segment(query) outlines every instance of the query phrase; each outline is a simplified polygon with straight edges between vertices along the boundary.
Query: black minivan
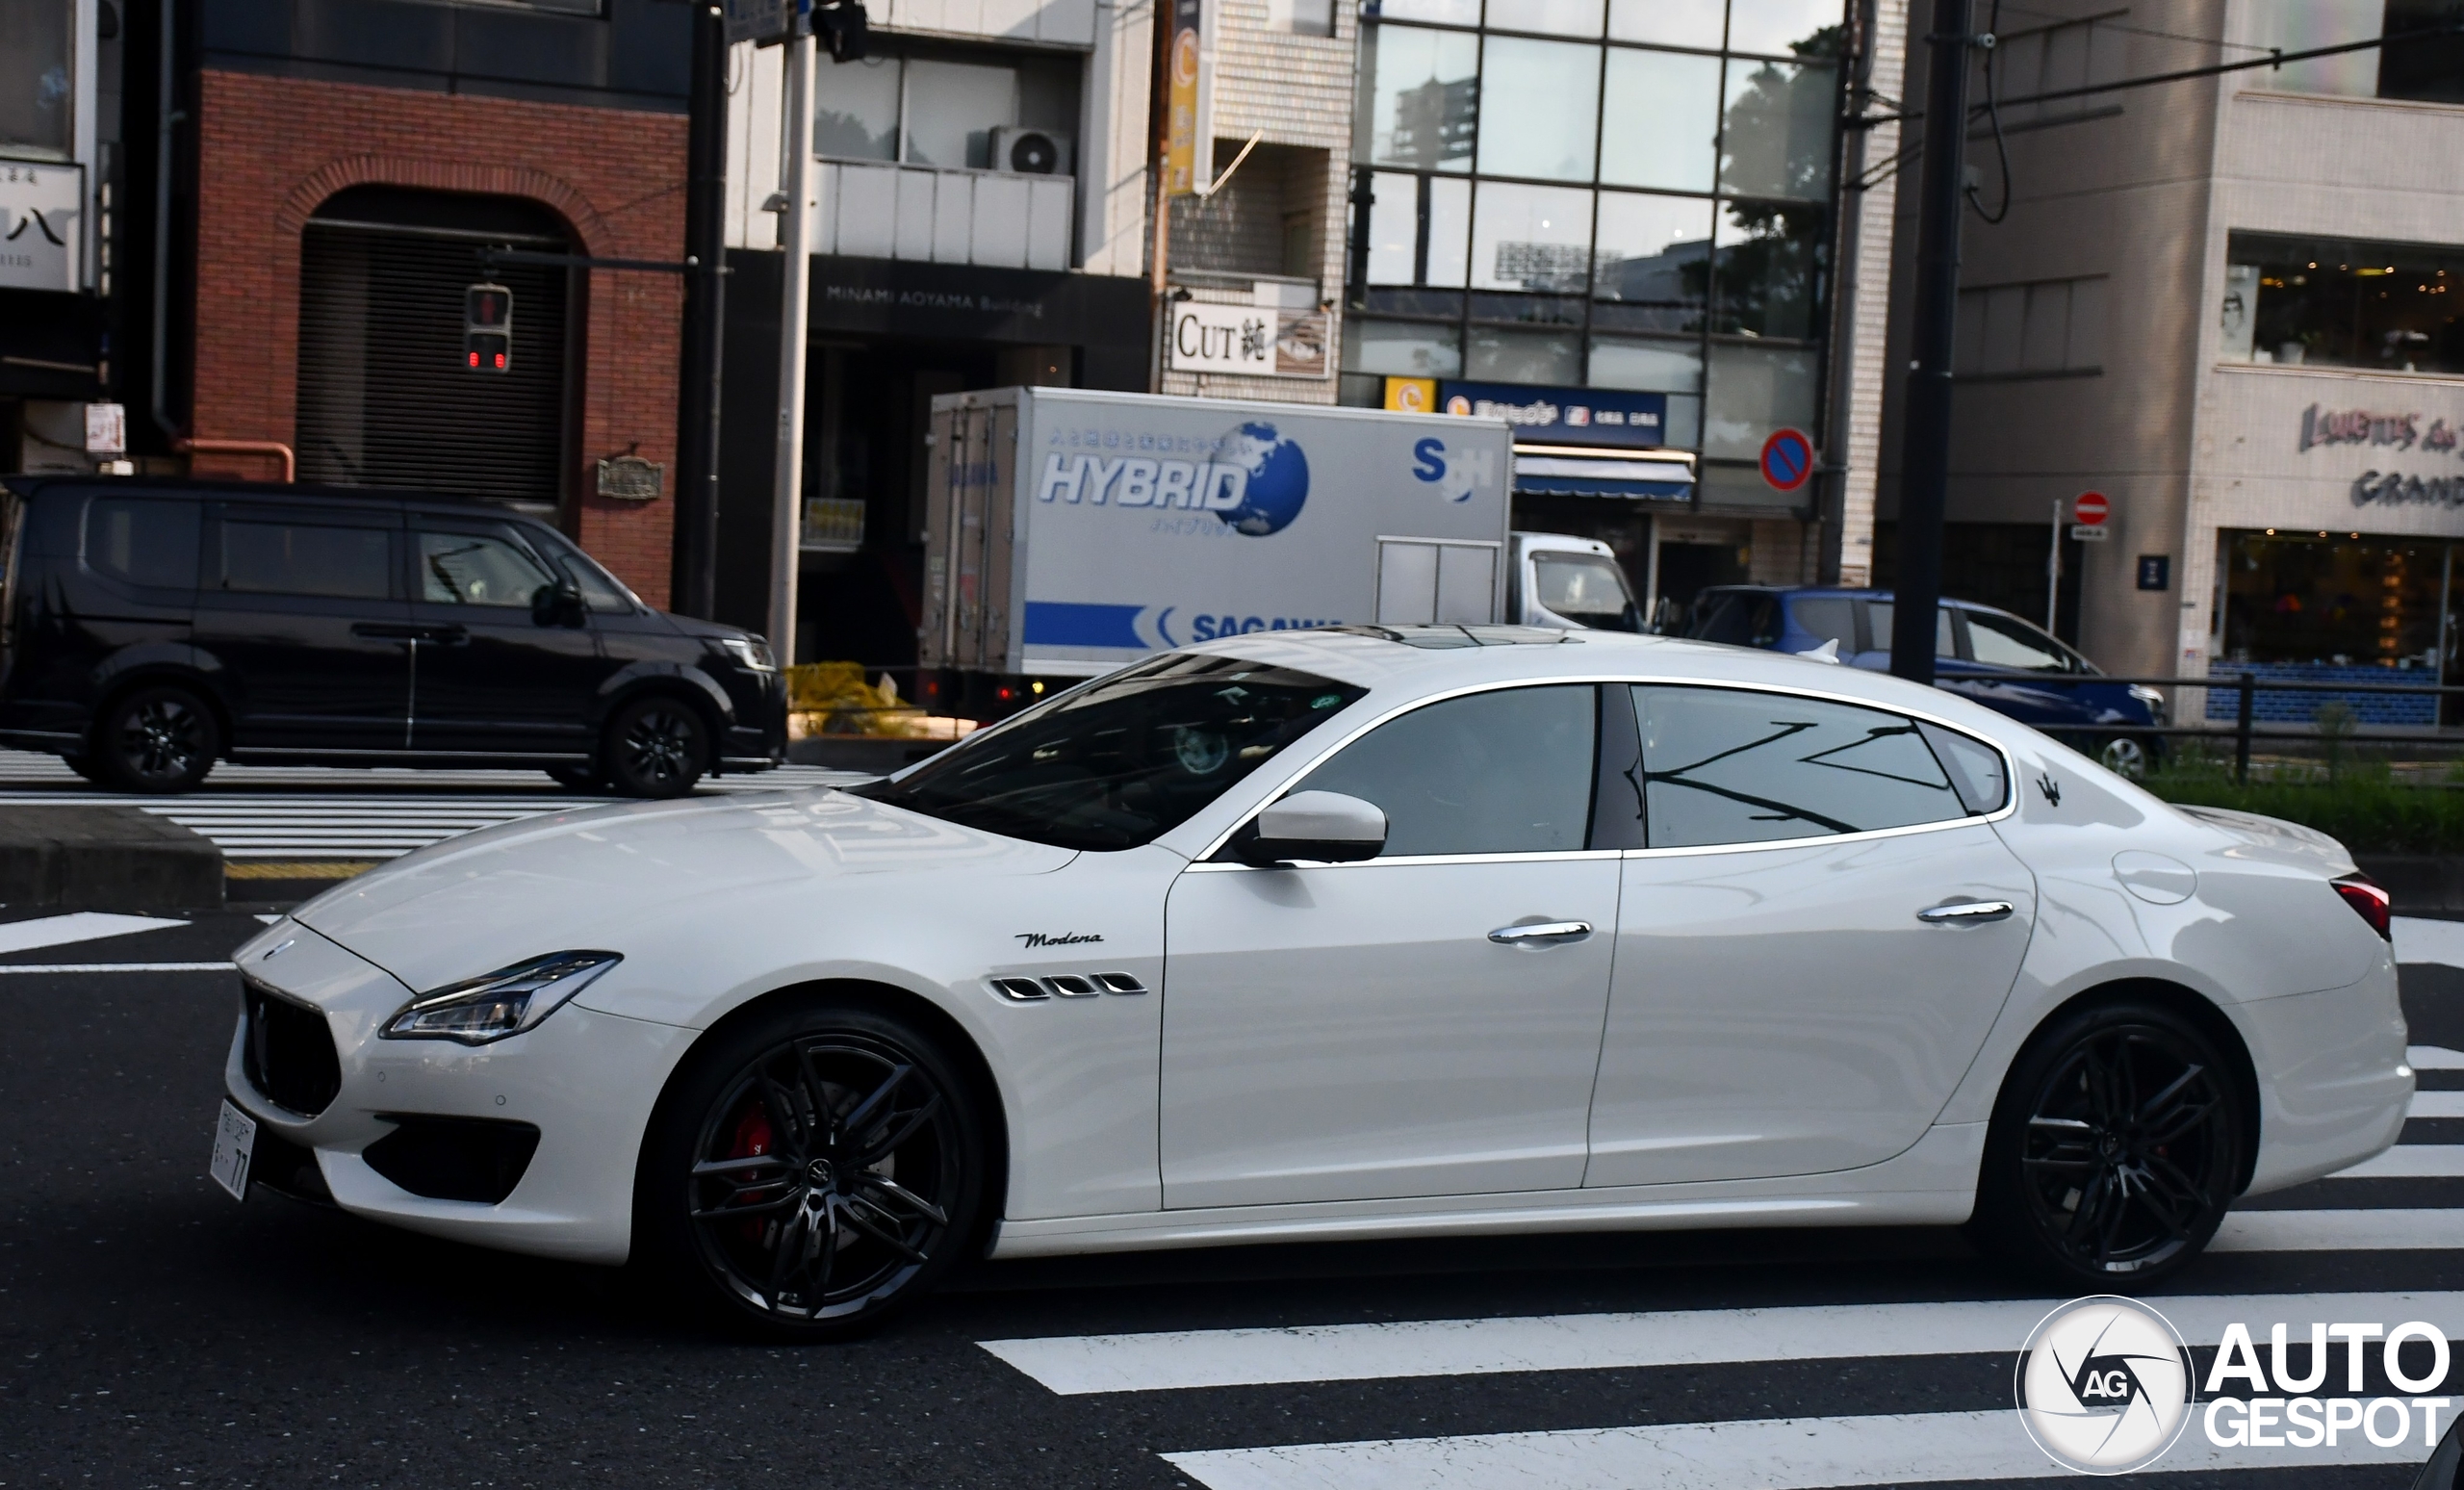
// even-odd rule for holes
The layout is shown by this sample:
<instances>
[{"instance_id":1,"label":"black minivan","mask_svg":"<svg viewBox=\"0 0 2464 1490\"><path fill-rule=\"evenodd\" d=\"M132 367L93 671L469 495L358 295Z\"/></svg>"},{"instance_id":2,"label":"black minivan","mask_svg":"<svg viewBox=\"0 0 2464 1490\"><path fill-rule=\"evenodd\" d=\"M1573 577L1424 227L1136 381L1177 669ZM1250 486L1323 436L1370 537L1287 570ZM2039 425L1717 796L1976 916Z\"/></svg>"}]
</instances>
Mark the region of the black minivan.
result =
<instances>
[{"instance_id":1,"label":"black minivan","mask_svg":"<svg viewBox=\"0 0 2464 1490\"><path fill-rule=\"evenodd\" d=\"M0 743L58 754L97 784L148 793L194 787L216 761L426 766L537 765L565 785L655 798L683 794L706 772L762 771L784 758L784 683L762 638L735 629L654 611L554 528L497 505L426 494L236 482L16 476L0 484Z\"/></svg>"}]
</instances>

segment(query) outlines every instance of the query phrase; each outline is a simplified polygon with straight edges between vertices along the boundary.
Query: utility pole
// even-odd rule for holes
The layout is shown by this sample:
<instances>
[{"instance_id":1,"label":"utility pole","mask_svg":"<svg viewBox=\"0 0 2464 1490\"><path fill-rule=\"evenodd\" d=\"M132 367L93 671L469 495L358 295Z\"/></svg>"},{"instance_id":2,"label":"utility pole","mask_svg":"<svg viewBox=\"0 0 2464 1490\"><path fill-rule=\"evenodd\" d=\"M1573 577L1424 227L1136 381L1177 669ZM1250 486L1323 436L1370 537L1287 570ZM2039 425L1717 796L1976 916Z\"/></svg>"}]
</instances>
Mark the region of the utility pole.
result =
<instances>
[{"instance_id":1,"label":"utility pole","mask_svg":"<svg viewBox=\"0 0 2464 1490\"><path fill-rule=\"evenodd\" d=\"M1963 212L1968 55L1971 42L1972 0L1934 0L1925 110L1912 366L1908 375L1906 437L1891 642L1891 674L1922 683L1933 683L1953 398L1953 362Z\"/></svg>"},{"instance_id":2,"label":"utility pole","mask_svg":"<svg viewBox=\"0 0 2464 1490\"><path fill-rule=\"evenodd\" d=\"M687 281L677 488L675 584L683 613L706 619L715 618L725 270L724 199L725 195L728 49L724 13L717 4L694 3L692 13L685 255L696 266Z\"/></svg>"},{"instance_id":3,"label":"utility pole","mask_svg":"<svg viewBox=\"0 0 2464 1490\"><path fill-rule=\"evenodd\" d=\"M794 664L801 529L802 476L808 299L812 92L815 48L808 7L799 4L796 30L784 43L785 201L780 219L783 249L778 415L768 635L781 667Z\"/></svg>"}]
</instances>

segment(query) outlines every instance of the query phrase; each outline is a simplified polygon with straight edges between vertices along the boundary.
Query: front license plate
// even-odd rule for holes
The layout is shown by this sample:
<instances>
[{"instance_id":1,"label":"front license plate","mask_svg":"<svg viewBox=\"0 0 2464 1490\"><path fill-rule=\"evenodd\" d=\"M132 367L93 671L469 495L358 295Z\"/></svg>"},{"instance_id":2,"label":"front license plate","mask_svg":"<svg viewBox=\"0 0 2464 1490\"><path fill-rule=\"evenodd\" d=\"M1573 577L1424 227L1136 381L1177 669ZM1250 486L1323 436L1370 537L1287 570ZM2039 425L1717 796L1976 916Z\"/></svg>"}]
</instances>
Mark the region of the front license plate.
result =
<instances>
[{"instance_id":1,"label":"front license plate","mask_svg":"<svg viewBox=\"0 0 2464 1490\"><path fill-rule=\"evenodd\" d=\"M245 1201L249 1170L258 1123L227 1100L221 1105L218 1124L210 1164L210 1176L236 1199Z\"/></svg>"}]
</instances>

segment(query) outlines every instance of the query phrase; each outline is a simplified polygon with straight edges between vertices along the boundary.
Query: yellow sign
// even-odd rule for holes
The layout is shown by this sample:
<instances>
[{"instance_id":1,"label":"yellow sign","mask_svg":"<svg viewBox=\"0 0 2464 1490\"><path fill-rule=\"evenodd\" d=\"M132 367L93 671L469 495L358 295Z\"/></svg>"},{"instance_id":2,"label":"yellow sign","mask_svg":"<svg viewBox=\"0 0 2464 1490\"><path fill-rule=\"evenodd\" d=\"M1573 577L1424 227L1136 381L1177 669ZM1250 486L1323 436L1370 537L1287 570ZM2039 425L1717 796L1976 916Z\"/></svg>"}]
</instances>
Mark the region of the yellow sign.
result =
<instances>
[{"instance_id":1,"label":"yellow sign","mask_svg":"<svg viewBox=\"0 0 2464 1490\"><path fill-rule=\"evenodd\" d=\"M1173 0L1170 10L1172 33L1168 61L1168 123L1166 165L1168 193L1174 196L1194 194L1202 183L1197 179L1202 154L1200 147L1202 0Z\"/></svg>"},{"instance_id":2,"label":"yellow sign","mask_svg":"<svg viewBox=\"0 0 2464 1490\"><path fill-rule=\"evenodd\" d=\"M1384 379L1384 407L1391 411L1421 413L1436 413L1437 386L1435 379L1389 376Z\"/></svg>"}]
</instances>

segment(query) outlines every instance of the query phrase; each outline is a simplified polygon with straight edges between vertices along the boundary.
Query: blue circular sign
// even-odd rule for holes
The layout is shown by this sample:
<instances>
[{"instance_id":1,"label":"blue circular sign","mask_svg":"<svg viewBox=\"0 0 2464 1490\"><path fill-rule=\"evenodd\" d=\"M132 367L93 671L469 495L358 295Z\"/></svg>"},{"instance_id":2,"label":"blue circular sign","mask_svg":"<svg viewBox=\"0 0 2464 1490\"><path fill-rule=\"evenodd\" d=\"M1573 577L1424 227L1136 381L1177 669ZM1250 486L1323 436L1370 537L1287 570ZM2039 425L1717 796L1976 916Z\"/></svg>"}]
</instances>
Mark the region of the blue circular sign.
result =
<instances>
[{"instance_id":1,"label":"blue circular sign","mask_svg":"<svg viewBox=\"0 0 2464 1490\"><path fill-rule=\"evenodd\" d=\"M1225 442L1221 456L1245 468L1248 476L1241 505L1221 515L1223 521L1237 531L1251 536L1266 536L1286 527L1299 513L1308 496L1309 475L1307 461L1300 448L1270 424L1248 423L1240 425Z\"/></svg>"},{"instance_id":2,"label":"blue circular sign","mask_svg":"<svg viewBox=\"0 0 2464 1490\"><path fill-rule=\"evenodd\" d=\"M1760 452L1759 466L1762 476L1769 485L1782 492L1794 492L1806 484L1814 469L1814 452L1810 437L1799 429L1784 427L1773 432L1766 440Z\"/></svg>"}]
</instances>

